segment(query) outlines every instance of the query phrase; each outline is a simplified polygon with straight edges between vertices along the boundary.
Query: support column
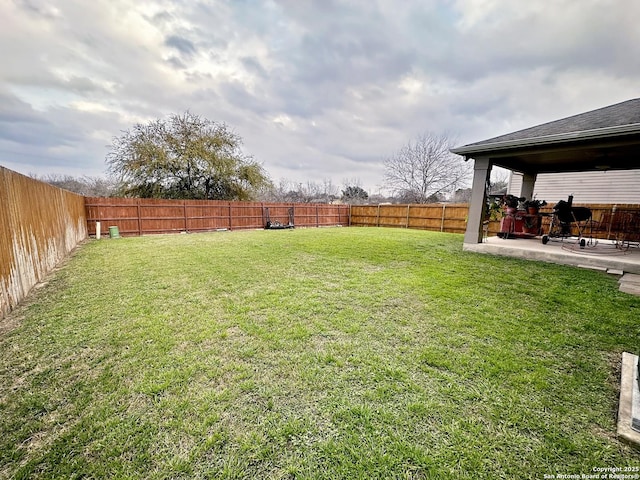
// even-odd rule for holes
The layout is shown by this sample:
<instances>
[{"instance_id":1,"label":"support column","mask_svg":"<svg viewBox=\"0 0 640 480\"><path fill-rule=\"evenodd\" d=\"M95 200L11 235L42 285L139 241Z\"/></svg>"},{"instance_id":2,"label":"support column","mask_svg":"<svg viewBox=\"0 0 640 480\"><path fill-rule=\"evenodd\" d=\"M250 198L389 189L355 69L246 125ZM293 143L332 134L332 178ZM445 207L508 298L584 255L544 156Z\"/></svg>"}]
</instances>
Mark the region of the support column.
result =
<instances>
[{"instance_id":1,"label":"support column","mask_svg":"<svg viewBox=\"0 0 640 480\"><path fill-rule=\"evenodd\" d=\"M473 179L471 200L469 206L467 225L463 243L471 243L473 244L482 242L482 223L484 219L486 196L486 187L491 171L491 163L489 158L485 157L481 157L474 160L474 175Z\"/></svg>"},{"instance_id":2,"label":"support column","mask_svg":"<svg viewBox=\"0 0 640 480\"><path fill-rule=\"evenodd\" d=\"M530 201L533 197L534 188L537 177L537 173L523 173L523 181L521 189L520 196Z\"/></svg>"}]
</instances>

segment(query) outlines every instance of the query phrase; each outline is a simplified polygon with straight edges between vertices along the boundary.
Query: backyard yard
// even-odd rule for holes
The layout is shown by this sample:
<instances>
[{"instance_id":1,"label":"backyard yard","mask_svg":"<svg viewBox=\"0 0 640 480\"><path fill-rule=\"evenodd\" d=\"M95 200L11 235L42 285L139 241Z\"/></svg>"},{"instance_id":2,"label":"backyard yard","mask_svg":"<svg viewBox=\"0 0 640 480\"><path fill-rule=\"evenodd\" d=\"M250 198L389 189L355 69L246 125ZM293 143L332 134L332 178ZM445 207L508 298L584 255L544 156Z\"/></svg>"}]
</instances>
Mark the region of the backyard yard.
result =
<instances>
[{"instance_id":1,"label":"backyard yard","mask_svg":"<svg viewBox=\"0 0 640 480\"><path fill-rule=\"evenodd\" d=\"M462 236L406 229L332 228L153 236L88 242L20 307L0 322L0 478L452 478L542 478L546 475L593 475L598 468L640 468L640 453L618 440L615 435L621 351L639 352L640 298L618 292L616 278L599 272L462 252Z\"/></svg>"}]
</instances>

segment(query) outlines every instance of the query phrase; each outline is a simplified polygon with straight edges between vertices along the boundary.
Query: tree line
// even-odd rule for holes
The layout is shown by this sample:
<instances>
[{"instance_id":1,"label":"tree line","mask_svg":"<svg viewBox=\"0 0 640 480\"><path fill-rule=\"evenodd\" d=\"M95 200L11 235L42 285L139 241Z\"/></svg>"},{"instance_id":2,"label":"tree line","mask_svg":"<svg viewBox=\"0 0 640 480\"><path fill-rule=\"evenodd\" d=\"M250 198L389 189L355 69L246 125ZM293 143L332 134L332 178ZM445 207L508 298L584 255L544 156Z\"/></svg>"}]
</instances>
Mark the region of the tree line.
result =
<instances>
[{"instance_id":1,"label":"tree line","mask_svg":"<svg viewBox=\"0 0 640 480\"><path fill-rule=\"evenodd\" d=\"M449 200L461 202L468 201L471 191L467 187L471 171L470 165L449 151L454 146L451 137L446 134L425 133L410 141L384 160L385 175L383 188L391 193L387 196L371 194L363 189L358 179L346 179L340 188L330 180L295 182L284 179L274 183L259 162L242 152L242 138L225 125L193 114L188 111L144 124L137 124L113 139L106 159L107 177L74 177L67 175L52 175L36 178L56 186L87 196L117 196L176 199L249 200L304 203L332 203L338 201L349 203L429 203Z\"/></svg>"}]
</instances>

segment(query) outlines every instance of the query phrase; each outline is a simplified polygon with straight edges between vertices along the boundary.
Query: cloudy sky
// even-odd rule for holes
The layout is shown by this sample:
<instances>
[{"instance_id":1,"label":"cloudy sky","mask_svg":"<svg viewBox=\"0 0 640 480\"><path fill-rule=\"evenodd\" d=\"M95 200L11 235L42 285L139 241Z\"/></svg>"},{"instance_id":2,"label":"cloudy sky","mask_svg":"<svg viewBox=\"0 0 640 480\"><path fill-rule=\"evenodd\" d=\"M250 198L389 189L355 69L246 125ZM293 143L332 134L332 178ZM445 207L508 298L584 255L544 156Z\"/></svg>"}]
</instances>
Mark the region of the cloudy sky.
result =
<instances>
[{"instance_id":1,"label":"cloudy sky","mask_svg":"<svg viewBox=\"0 0 640 480\"><path fill-rule=\"evenodd\" d=\"M0 165L27 174L103 175L110 140L131 126L185 110L227 124L244 139L244 151L261 162L274 181L284 178L295 182L331 180L338 185L355 178L370 192L378 192L383 183L383 160L422 132L447 133L466 144L640 96L640 0L215 0L205 1L63 0L0 0L0 50Z\"/></svg>"}]
</instances>

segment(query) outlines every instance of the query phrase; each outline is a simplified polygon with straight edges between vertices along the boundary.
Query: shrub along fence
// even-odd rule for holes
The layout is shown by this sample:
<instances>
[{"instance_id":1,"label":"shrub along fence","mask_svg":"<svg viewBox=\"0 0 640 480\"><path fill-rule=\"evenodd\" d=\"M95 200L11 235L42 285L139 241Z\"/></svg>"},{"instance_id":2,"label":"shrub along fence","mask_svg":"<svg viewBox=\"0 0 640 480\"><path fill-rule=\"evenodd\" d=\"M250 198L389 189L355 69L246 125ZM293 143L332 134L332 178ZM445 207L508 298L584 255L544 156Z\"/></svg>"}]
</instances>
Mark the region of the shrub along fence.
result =
<instances>
[{"instance_id":1,"label":"shrub along fence","mask_svg":"<svg viewBox=\"0 0 640 480\"><path fill-rule=\"evenodd\" d=\"M349 226L349 205L271 203L215 201L205 200L182 200L86 197L86 213L89 235L96 234L96 222L101 222L101 228L104 232L109 226L117 226L121 235L136 235L185 232L202 232L207 231L264 228L268 220L285 225L289 224L291 212L295 227Z\"/></svg>"},{"instance_id":2,"label":"shrub along fence","mask_svg":"<svg viewBox=\"0 0 640 480\"><path fill-rule=\"evenodd\" d=\"M2 318L24 298L33 286L37 283L81 241L87 237L87 224L85 214L85 201L83 197L22 175L0 166L0 318Z\"/></svg>"}]
</instances>

